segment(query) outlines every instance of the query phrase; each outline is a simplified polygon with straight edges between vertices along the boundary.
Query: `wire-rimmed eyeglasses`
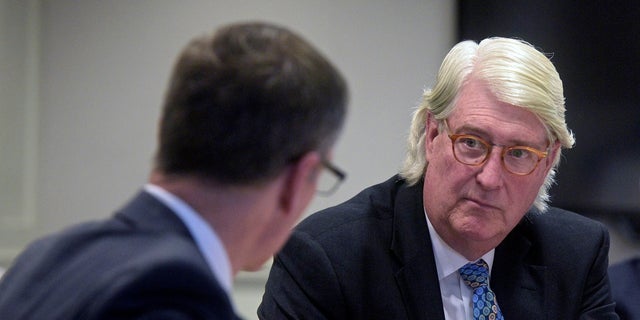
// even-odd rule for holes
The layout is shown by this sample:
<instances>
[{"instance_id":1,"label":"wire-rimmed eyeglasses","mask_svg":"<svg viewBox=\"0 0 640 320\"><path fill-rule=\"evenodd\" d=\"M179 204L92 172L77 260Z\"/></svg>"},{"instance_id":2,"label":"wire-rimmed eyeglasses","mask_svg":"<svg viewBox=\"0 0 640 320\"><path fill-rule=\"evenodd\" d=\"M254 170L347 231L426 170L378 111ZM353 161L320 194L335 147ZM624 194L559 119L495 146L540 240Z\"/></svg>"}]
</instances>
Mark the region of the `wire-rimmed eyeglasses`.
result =
<instances>
[{"instance_id":1,"label":"wire-rimmed eyeglasses","mask_svg":"<svg viewBox=\"0 0 640 320\"><path fill-rule=\"evenodd\" d=\"M325 174L324 170L320 173L317 185L317 193L322 196L328 196L334 193L342 182L346 179L346 173L342 170L327 160L322 158L321 163L323 167L327 171Z\"/></svg>"},{"instance_id":2,"label":"wire-rimmed eyeglasses","mask_svg":"<svg viewBox=\"0 0 640 320\"><path fill-rule=\"evenodd\" d=\"M452 151L455 159L462 164L473 166L480 166L486 163L494 146L502 148L501 157L502 166L509 172L513 174L522 176L531 174L537 167L540 161L548 155L548 151L543 151L527 146L505 146L490 143L481 138L474 135L466 134L451 134L447 121L445 119L444 126L452 143Z\"/></svg>"}]
</instances>

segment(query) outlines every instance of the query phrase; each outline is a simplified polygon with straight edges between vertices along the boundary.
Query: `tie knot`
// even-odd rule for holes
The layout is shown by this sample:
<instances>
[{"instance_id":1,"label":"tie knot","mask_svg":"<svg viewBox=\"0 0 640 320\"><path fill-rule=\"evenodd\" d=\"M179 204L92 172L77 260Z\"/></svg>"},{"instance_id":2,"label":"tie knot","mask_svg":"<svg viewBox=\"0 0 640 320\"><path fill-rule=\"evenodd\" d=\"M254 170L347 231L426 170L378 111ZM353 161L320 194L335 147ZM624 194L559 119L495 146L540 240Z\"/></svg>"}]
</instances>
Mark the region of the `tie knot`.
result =
<instances>
[{"instance_id":1,"label":"tie knot","mask_svg":"<svg viewBox=\"0 0 640 320\"><path fill-rule=\"evenodd\" d=\"M488 265L484 260L481 259L473 263L469 263L459 269L459 273L464 283L474 289L481 286L488 287L489 274Z\"/></svg>"}]
</instances>

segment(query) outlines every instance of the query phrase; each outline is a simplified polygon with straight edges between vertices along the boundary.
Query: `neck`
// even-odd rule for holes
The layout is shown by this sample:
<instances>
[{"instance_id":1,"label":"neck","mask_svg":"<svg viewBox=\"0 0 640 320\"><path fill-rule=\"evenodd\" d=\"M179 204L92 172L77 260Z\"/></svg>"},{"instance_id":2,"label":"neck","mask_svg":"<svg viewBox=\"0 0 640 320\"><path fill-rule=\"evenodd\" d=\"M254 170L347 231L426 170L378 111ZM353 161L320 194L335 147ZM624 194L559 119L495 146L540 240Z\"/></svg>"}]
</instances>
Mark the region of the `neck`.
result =
<instances>
[{"instance_id":1,"label":"neck","mask_svg":"<svg viewBox=\"0 0 640 320\"><path fill-rule=\"evenodd\" d=\"M475 261L497 247L501 240L496 240L492 239L488 241L486 240L469 239L458 236L455 232L433 223L430 218L429 218L434 230L444 243L450 247L469 261Z\"/></svg>"},{"instance_id":2,"label":"neck","mask_svg":"<svg viewBox=\"0 0 640 320\"><path fill-rule=\"evenodd\" d=\"M495 248L494 246L488 246L476 245L467 243L462 245L452 246L454 250L464 256L467 260L472 262L477 260Z\"/></svg>"},{"instance_id":3,"label":"neck","mask_svg":"<svg viewBox=\"0 0 640 320\"><path fill-rule=\"evenodd\" d=\"M251 250L255 242L251 235L258 233L260 224L255 222L257 213L268 207L257 187L246 187L226 186L214 183L190 176L168 175L155 171L150 176L149 182L162 188L179 198L190 206L213 228L223 244L229 257L234 277L253 258Z\"/></svg>"}]
</instances>

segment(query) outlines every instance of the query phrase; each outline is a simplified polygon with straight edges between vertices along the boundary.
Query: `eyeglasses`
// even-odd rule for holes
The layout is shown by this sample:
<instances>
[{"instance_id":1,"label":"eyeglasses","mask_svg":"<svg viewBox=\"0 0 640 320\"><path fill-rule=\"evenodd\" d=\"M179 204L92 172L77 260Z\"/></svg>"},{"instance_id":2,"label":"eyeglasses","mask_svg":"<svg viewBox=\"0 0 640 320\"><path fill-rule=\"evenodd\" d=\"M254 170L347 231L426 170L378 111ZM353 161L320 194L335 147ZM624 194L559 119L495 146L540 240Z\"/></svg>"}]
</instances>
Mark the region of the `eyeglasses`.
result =
<instances>
[{"instance_id":1,"label":"eyeglasses","mask_svg":"<svg viewBox=\"0 0 640 320\"><path fill-rule=\"evenodd\" d=\"M490 143L477 136L465 134L451 134L446 119L444 124L452 143L452 151L455 159L461 163L472 166L481 166L487 161L492 151L493 147L502 147L501 158L502 166L509 172L513 174L523 176L528 175L536 169L540 161L548 155L548 152L539 150L528 146L503 146Z\"/></svg>"},{"instance_id":2,"label":"eyeglasses","mask_svg":"<svg viewBox=\"0 0 640 320\"><path fill-rule=\"evenodd\" d=\"M328 196L332 194L336 191L338 187L346 178L346 173L342 170L337 167L327 160L323 159L321 163L325 169L326 169L327 173L323 172L320 173L317 185L317 193L322 196Z\"/></svg>"}]
</instances>

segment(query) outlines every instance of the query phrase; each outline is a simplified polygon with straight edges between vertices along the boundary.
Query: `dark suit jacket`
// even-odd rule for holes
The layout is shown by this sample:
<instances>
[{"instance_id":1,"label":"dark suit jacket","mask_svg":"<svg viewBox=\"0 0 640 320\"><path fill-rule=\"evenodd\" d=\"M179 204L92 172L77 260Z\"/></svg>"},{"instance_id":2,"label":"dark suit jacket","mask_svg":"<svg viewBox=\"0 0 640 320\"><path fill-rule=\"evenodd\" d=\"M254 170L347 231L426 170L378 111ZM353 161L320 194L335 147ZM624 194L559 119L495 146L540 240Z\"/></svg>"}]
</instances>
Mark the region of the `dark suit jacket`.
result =
<instances>
[{"instance_id":1,"label":"dark suit jacket","mask_svg":"<svg viewBox=\"0 0 640 320\"><path fill-rule=\"evenodd\" d=\"M640 257L636 257L613 265L609 269L613 297L616 303L616 310L622 320L640 320Z\"/></svg>"},{"instance_id":2,"label":"dark suit jacket","mask_svg":"<svg viewBox=\"0 0 640 320\"><path fill-rule=\"evenodd\" d=\"M186 228L179 218L165 206L150 195L142 192L111 219L79 225L61 233L40 239L32 244L17 258L0 283L0 319L48 319L235 319L233 308L225 292L217 282Z\"/></svg>"},{"instance_id":3,"label":"dark suit jacket","mask_svg":"<svg viewBox=\"0 0 640 320\"><path fill-rule=\"evenodd\" d=\"M410 188L397 176L385 182L367 189L347 202L312 215L299 225L284 248L275 258L258 314L265 319L444 319L442 303L433 251L425 218L422 199L422 182ZM563 319L616 319L607 274L609 238L606 229L600 224L573 213L554 208L543 214L529 213L496 250L492 271L491 284L506 319Z\"/></svg>"}]
</instances>

